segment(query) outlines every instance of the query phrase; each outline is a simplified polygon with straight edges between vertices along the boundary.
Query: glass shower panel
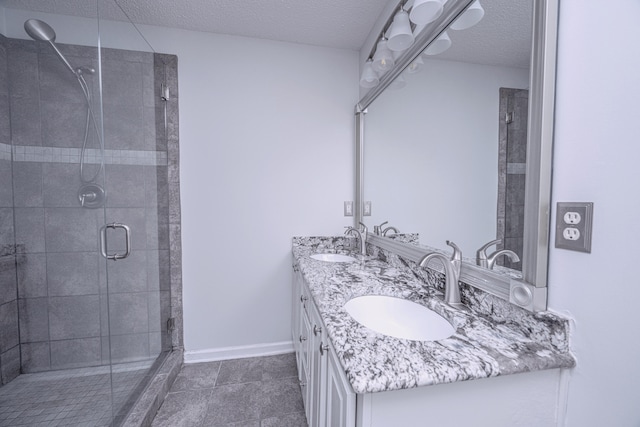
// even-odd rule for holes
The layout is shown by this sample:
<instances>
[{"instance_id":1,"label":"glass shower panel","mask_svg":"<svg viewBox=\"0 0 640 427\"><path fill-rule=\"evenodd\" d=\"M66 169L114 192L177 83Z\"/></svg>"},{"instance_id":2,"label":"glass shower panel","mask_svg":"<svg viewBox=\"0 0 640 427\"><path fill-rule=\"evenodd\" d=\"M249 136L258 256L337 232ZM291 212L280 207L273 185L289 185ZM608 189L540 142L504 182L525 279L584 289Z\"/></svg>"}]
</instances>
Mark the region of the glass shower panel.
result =
<instances>
[{"instance_id":1,"label":"glass shower panel","mask_svg":"<svg viewBox=\"0 0 640 427\"><path fill-rule=\"evenodd\" d=\"M108 339L114 416L117 421L125 417L136 396L168 350L167 320L169 316L169 234L167 176L167 147L163 123L159 73L156 55L151 47L112 0L99 1L101 102L104 137L104 170L106 197L105 211L107 228L103 229L107 255L121 255L121 259L105 261L103 275L106 280L106 293L101 300L102 310L107 312L108 326Z\"/></svg>"}]
</instances>

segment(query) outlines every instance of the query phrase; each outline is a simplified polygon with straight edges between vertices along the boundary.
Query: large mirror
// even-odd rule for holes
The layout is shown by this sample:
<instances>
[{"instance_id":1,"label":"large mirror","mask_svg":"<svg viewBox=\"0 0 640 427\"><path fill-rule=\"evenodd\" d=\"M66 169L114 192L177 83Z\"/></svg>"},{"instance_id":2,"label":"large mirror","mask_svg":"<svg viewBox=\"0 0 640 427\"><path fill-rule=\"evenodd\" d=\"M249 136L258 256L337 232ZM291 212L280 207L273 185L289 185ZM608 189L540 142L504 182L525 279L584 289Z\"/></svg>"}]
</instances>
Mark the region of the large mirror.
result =
<instances>
[{"instance_id":1,"label":"large mirror","mask_svg":"<svg viewBox=\"0 0 640 427\"><path fill-rule=\"evenodd\" d=\"M434 34L421 36L424 44L442 37L444 29L452 45L443 53L433 54L433 49L412 48L398 61L400 66L381 79L380 87L372 88L360 103L360 136L363 141L360 154L361 181L358 190L361 202L371 202L371 215L363 218L370 227L387 221L401 232L418 233L424 248L446 249L445 240L454 241L469 259L467 264L475 264L476 251L489 241L498 239L502 242L487 249L488 255L499 249L508 249L519 256L497 258L494 269L481 280L494 275L507 275L506 287L514 276L528 285L527 292L546 287L546 262L549 196L547 186L550 170L544 159L550 152L551 134L544 129L549 127L549 81L549 55L555 56L555 45L551 50L543 34L547 34L549 2L542 0L480 0L485 12L482 20L471 28L459 31L450 30L448 22L436 22L423 30ZM450 16L465 8L470 2L449 0ZM467 267L467 275L472 275L479 269Z\"/></svg>"}]
</instances>

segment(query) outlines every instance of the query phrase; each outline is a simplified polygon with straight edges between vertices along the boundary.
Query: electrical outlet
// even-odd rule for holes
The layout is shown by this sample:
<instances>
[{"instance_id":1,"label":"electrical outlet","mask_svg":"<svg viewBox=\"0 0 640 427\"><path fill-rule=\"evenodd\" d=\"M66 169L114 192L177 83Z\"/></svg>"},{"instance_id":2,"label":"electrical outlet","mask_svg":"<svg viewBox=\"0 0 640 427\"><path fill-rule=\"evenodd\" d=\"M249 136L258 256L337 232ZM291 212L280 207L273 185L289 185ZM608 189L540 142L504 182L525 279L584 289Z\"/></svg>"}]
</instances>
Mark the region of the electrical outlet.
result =
<instances>
[{"instance_id":1,"label":"electrical outlet","mask_svg":"<svg viewBox=\"0 0 640 427\"><path fill-rule=\"evenodd\" d=\"M581 234L579 230L579 229L572 227L567 227L563 229L563 238L570 241L576 241L580 238Z\"/></svg>"},{"instance_id":2,"label":"electrical outlet","mask_svg":"<svg viewBox=\"0 0 640 427\"><path fill-rule=\"evenodd\" d=\"M363 212L363 216L371 216L371 201L365 201L364 203Z\"/></svg>"},{"instance_id":3,"label":"electrical outlet","mask_svg":"<svg viewBox=\"0 0 640 427\"><path fill-rule=\"evenodd\" d=\"M564 214L563 219L565 223L571 225L575 225L580 223L582 218L579 212L577 212L569 211Z\"/></svg>"},{"instance_id":4,"label":"electrical outlet","mask_svg":"<svg viewBox=\"0 0 640 427\"><path fill-rule=\"evenodd\" d=\"M556 226L555 247L558 248L590 253L591 249L593 202L587 202L579 203L575 202L558 202L556 212Z\"/></svg>"},{"instance_id":5,"label":"electrical outlet","mask_svg":"<svg viewBox=\"0 0 640 427\"><path fill-rule=\"evenodd\" d=\"M344 204L344 216L352 216L354 215L353 210L353 201L345 201Z\"/></svg>"}]
</instances>

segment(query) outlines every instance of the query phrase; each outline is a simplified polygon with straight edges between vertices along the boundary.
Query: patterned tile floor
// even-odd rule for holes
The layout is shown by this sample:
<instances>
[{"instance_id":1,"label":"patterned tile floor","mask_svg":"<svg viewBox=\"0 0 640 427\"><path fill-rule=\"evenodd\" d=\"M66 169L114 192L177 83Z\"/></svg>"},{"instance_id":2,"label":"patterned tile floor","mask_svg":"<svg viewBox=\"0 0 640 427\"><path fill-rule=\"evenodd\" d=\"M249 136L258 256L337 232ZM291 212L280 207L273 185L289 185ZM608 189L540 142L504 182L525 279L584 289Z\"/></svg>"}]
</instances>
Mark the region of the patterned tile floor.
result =
<instances>
[{"instance_id":1,"label":"patterned tile floor","mask_svg":"<svg viewBox=\"0 0 640 427\"><path fill-rule=\"evenodd\" d=\"M17 426L41 427L66 426L110 426L114 409L119 409L147 374L152 362L137 362L132 364L114 366L113 374L111 374L108 366L89 368L83 368L21 375L0 389L0 427Z\"/></svg>"},{"instance_id":2,"label":"patterned tile floor","mask_svg":"<svg viewBox=\"0 0 640 427\"><path fill-rule=\"evenodd\" d=\"M297 375L295 355L291 354L184 365L153 422L152 427L285 427L307 427Z\"/></svg>"}]
</instances>

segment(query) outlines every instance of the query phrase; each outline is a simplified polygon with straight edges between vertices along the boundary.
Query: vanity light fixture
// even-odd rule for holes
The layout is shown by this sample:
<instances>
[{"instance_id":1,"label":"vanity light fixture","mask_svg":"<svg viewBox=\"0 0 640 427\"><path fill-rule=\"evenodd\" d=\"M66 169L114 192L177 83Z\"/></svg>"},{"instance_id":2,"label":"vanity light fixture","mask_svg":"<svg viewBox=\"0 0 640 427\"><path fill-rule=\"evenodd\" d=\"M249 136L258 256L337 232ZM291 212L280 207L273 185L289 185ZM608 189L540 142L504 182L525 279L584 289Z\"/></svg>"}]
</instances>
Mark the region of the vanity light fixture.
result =
<instances>
[{"instance_id":1,"label":"vanity light fixture","mask_svg":"<svg viewBox=\"0 0 640 427\"><path fill-rule=\"evenodd\" d=\"M386 37L383 36L378 43L373 58L373 69L380 73L385 73L391 69L392 69L395 64L392 52L388 47Z\"/></svg>"},{"instance_id":2,"label":"vanity light fixture","mask_svg":"<svg viewBox=\"0 0 640 427\"><path fill-rule=\"evenodd\" d=\"M449 26L453 30L464 30L472 27L481 21L484 15L484 10L479 0L477 0L472 4Z\"/></svg>"},{"instance_id":3,"label":"vanity light fixture","mask_svg":"<svg viewBox=\"0 0 640 427\"><path fill-rule=\"evenodd\" d=\"M443 11L443 7L446 0L415 0L409 16L412 22L413 22L417 25L425 25L435 20L440 17Z\"/></svg>"},{"instance_id":4,"label":"vanity light fixture","mask_svg":"<svg viewBox=\"0 0 640 427\"><path fill-rule=\"evenodd\" d=\"M403 51L409 48L413 44L414 40L408 13L402 8L397 12L389 29L389 35L387 45L390 50L397 52Z\"/></svg>"},{"instance_id":5,"label":"vanity light fixture","mask_svg":"<svg viewBox=\"0 0 640 427\"><path fill-rule=\"evenodd\" d=\"M377 86L379 83L379 79L377 74L373 68L373 61L370 57L365 64L363 68L362 74L360 80L360 86L367 88L371 88Z\"/></svg>"},{"instance_id":6,"label":"vanity light fixture","mask_svg":"<svg viewBox=\"0 0 640 427\"><path fill-rule=\"evenodd\" d=\"M446 31L442 32L427 48L424 52L427 55L437 55L442 53L448 49L452 44L451 40Z\"/></svg>"}]
</instances>

